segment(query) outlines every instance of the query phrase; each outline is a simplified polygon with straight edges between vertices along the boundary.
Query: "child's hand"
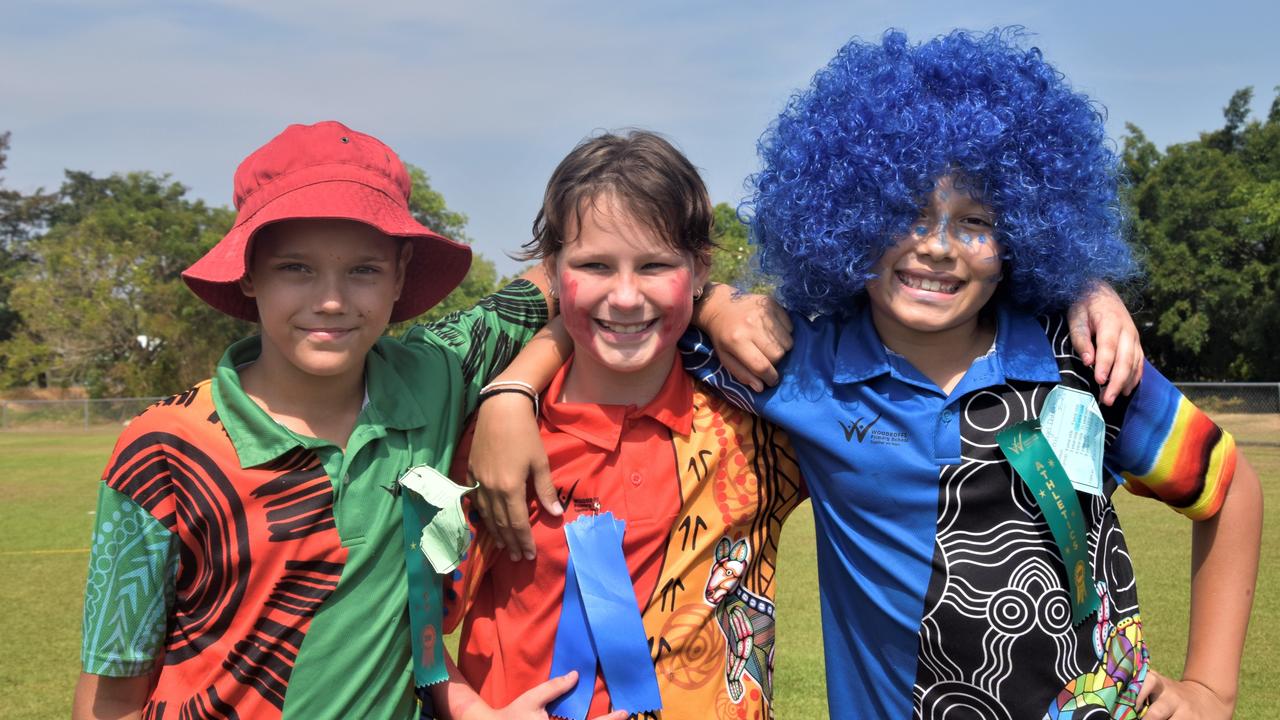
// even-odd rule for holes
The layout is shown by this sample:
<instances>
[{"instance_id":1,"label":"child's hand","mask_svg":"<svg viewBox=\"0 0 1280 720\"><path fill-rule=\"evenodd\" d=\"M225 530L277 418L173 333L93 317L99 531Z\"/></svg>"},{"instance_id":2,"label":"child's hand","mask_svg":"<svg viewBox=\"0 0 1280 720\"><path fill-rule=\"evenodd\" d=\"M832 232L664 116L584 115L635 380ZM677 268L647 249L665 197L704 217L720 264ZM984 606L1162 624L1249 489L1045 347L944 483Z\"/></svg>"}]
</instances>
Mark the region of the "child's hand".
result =
<instances>
[{"instance_id":1,"label":"child's hand","mask_svg":"<svg viewBox=\"0 0 1280 720\"><path fill-rule=\"evenodd\" d=\"M507 720L547 720L550 716L546 711L545 706L573 688L577 679L577 671L571 671L566 674L549 680L527 691L510 704L501 710L495 711L492 717ZM626 720L628 713L623 710L617 710L600 717L596 720Z\"/></svg>"},{"instance_id":2,"label":"child's hand","mask_svg":"<svg viewBox=\"0 0 1280 720\"><path fill-rule=\"evenodd\" d=\"M552 481L549 464L530 400L517 392L490 397L477 409L473 443L468 459L468 480L480 486L474 497L474 504L499 548L507 548L513 561L535 558L535 548L531 533L527 497L527 484L531 478L535 492L543 508L555 516L563 512Z\"/></svg>"},{"instance_id":3,"label":"child's hand","mask_svg":"<svg viewBox=\"0 0 1280 720\"><path fill-rule=\"evenodd\" d=\"M1113 288L1107 283L1097 283L1083 298L1072 305L1068 312L1071 341L1085 365L1094 367L1096 381L1105 387L1102 397L1103 404L1112 405L1121 393L1128 395L1141 380L1144 358L1137 328L1123 302Z\"/></svg>"},{"instance_id":4,"label":"child's hand","mask_svg":"<svg viewBox=\"0 0 1280 720\"><path fill-rule=\"evenodd\" d=\"M710 335L721 362L737 380L760 392L767 386L778 383L778 373L775 366L792 346L792 325L786 311L769 296L737 293L733 288L719 284L712 284L707 287L706 295L695 307L693 323Z\"/></svg>"},{"instance_id":5,"label":"child's hand","mask_svg":"<svg viewBox=\"0 0 1280 720\"><path fill-rule=\"evenodd\" d=\"M1142 708L1145 703L1149 703L1142 717L1146 720L1166 720L1172 718L1179 720L1230 720L1233 713L1233 703L1224 700L1205 685L1194 680L1172 680L1150 669L1137 700L1138 708Z\"/></svg>"}]
</instances>

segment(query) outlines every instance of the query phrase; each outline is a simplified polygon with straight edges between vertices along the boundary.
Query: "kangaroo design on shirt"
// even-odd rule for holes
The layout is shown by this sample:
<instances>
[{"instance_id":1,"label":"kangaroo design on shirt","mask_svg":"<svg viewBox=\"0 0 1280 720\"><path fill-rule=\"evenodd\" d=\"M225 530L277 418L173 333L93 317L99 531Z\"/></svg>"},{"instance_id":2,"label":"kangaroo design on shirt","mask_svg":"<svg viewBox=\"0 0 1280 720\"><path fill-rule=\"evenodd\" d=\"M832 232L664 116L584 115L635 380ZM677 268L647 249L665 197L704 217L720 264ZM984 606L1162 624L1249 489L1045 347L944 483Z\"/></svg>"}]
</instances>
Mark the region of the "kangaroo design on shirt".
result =
<instances>
[{"instance_id":1,"label":"kangaroo design on shirt","mask_svg":"<svg viewBox=\"0 0 1280 720\"><path fill-rule=\"evenodd\" d=\"M746 570L751 550L746 538L731 544L729 537L722 537L715 548L715 559L710 572L705 592L705 600L715 608L713 614L726 639L727 664L725 678L730 699L737 704L744 696L743 673L749 674L765 693L766 697L771 697L772 674L775 633L773 603L741 587L741 578Z\"/></svg>"}]
</instances>

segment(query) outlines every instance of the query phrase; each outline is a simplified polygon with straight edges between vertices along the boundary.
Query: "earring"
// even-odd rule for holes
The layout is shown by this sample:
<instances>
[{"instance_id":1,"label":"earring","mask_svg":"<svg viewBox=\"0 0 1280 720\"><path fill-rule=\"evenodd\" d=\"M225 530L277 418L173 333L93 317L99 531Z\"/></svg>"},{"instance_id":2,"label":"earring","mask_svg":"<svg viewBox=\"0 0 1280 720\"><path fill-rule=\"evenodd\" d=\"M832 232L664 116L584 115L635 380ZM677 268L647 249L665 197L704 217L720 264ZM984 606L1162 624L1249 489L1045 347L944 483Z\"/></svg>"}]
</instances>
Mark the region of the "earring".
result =
<instances>
[{"instance_id":1,"label":"earring","mask_svg":"<svg viewBox=\"0 0 1280 720\"><path fill-rule=\"evenodd\" d=\"M704 287L699 287L694 289L693 294L693 299L696 301L700 299L704 291Z\"/></svg>"},{"instance_id":2,"label":"earring","mask_svg":"<svg viewBox=\"0 0 1280 720\"><path fill-rule=\"evenodd\" d=\"M546 264L542 263L540 266L548 285L548 294L551 299L558 299L558 293L555 282L553 280Z\"/></svg>"}]
</instances>

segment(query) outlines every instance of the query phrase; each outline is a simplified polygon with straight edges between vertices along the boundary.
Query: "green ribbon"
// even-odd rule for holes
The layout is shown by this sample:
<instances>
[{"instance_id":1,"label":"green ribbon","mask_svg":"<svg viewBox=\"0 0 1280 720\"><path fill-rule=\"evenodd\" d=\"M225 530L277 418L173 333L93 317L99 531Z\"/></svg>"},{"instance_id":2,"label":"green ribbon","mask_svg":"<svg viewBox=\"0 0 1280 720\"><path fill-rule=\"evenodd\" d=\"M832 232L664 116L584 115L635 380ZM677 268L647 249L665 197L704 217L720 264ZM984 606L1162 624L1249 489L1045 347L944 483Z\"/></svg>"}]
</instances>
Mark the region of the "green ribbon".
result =
<instances>
[{"instance_id":1,"label":"green ribbon","mask_svg":"<svg viewBox=\"0 0 1280 720\"><path fill-rule=\"evenodd\" d=\"M461 508L461 497L472 489L459 487L429 465L418 465L407 470L398 481L401 487L403 525L414 676L415 686L419 688L443 681L448 677L443 654L443 612L440 574L452 572L457 566L468 545L470 533Z\"/></svg>"},{"instance_id":2,"label":"green ribbon","mask_svg":"<svg viewBox=\"0 0 1280 720\"><path fill-rule=\"evenodd\" d=\"M1048 524L1064 563L1068 593L1071 598L1073 624L1078 624L1100 608L1100 600L1093 581L1088 558L1087 536L1082 509L1072 483L1042 432L1037 419L1016 424L998 433L996 439L1017 474L1031 492Z\"/></svg>"}]
</instances>

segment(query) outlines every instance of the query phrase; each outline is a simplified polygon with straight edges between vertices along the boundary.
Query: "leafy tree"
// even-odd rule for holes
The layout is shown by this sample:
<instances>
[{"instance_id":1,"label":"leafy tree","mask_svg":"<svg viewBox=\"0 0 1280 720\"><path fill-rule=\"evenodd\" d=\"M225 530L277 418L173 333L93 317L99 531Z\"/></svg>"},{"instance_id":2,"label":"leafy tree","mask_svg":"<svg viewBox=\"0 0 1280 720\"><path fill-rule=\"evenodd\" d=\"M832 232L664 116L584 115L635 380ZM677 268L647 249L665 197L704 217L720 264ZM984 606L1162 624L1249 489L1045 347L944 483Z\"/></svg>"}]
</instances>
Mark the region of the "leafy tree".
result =
<instances>
[{"instance_id":1,"label":"leafy tree","mask_svg":"<svg viewBox=\"0 0 1280 720\"><path fill-rule=\"evenodd\" d=\"M1132 183L1128 193L1136 242L1147 264L1148 277L1137 319L1149 331L1143 338L1150 356L1168 374L1179 379L1274 379L1280 375L1280 361L1271 347L1280 329L1277 289L1280 285L1280 118L1269 116L1266 123L1247 120L1252 90L1237 90L1224 110L1225 127L1202 135L1198 141L1171 146L1162 154L1132 125L1124 142L1124 164Z\"/></svg>"},{"instance_id":2,"label":"leafy tree","mask_svg":"<svg viewBox=\"0 0 1280 720\"><path fill-rule=\"evenodd\" d=\"M23 317L23 327L0 348L9 359L4 378L10 384L31 382L43 374L54 384L85 384L93 396L152 395L173 392L207 376L226 344L247 331L245 324L221 315L195 298L180 280L180 272L215 243L232 226L233 212L186 199L186 188L166 177L141 172L98 179L87 173L68 171L55 203L48 211L47 232L28 243L31 260L15 280L9 303Z\"/></svg>"},{"instance_id":3,"label":"leafy tree","mask_svg":"<svg viewBox=\"0 0 1280 720\"><path fill-rule=\"evenodd\" d=\"M21 323L21 317L11 305L9 299L13 284L23 269L31 260L27 247L27 243L32 234L44 225L55 197L39 191L29 196L5 187L0 175L0 343L14 336ZM10 140L10 132L0 133L0 172L5 168ZM0 375L8 364L8 357L0 352Z\"/></svg>"},{"instance_id":4,"label":"leafy tree","mask_svg":"<svg viewBox=\"0 0 1280 720\"><path fill-rule=\"evenodd\" d=\"M13 277L16 273L19 261L15 241L9 236L18 234L16 210L21 201L21 196L17 192L3 188L3 177L0 175L0 342L10 337L19 320L18 314L10 308L8 300ZM0 172L6 167L10 136L9 132L0 133ZM4 364L1 360L0 367Z\"/></svg>"},{"instance_id":5,"label":"leafy tree","mask_svg":"<svg viewBox=\"0 0 1280 720\"><path fill-rule=\"evenodd\" d=\"M1139 128L1131 123L1125 123L1126 134L1123 138L1123 162L1129 181L1134 185L1141 185L1146 179L1160 158L1160 153Z\"/></svg>"},{"instance_id":6,"label":"leafy tree","mask_svg":"<svg viewBox=\"0 0 1280 720\"><path fill-rule=\"evenodd\" d=\"M1253 87L1248 87L1235 91L1223 111L1225 122L1224 127L1204 137L1203 142L1226 153L1232 152L1238 148L1241 129L1245 126L1249 113L1249 109L1253 96Z\"/></svg>"},{"instance_id":7,"label":"leafy tree","mask_svg":"<svg viewBox=\"0 0 1280 720\"><path fill-rule=\"evenodd\" d=\"M760 274L753 266L754 250L751 245L748 227L742 222L733 206L722 202L714 206L715 237L716 247L712 253L711 281L732 285L742 290L757 293L767 293L772 290L768 278Z\"/></svg>"},{"instance_id":8,"label":"leafy tree","mask_svg":"<svg viewBox=\"0 0 1280 720\"><path fill-rule=\"evenodd\" d=\"M405 163L411 179L410 211L417 220L431 229L451 239L469 244L472 240L464 233L468 218L465 214L453 211L448 208L442 195L431 187L429 178L424 170L414 165Z\"/></svg>"},{"instance_id":9,"label":"leafy tree","mask_svg":"<svg viewBox=\"0 0 1280 720\"><path fill-rule=\"evenodd\" d=\"M750 268L749 264L752 252L749 243L748 229L740 220L735 209L726 202L714 205L714 231L713 236L716 246L712 253L711 281L726 284L736 284L747 276Z\"/></svg>"}]
</instances>

